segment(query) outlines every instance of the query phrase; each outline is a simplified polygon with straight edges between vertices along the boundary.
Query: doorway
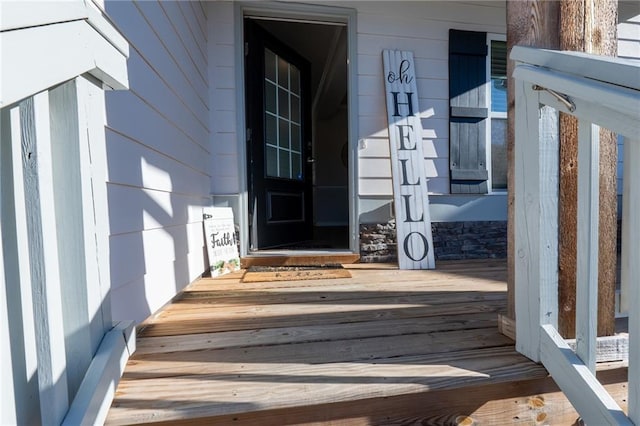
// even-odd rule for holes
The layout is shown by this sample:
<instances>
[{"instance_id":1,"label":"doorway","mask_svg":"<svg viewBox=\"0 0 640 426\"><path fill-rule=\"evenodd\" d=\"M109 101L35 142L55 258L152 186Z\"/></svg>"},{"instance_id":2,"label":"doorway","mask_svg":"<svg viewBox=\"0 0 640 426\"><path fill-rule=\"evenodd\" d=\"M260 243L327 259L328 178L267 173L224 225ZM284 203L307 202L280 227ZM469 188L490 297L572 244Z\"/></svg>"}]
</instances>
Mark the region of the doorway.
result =
<instances>
[{"instance_id":1,"label":"doorway","mask_svg":"<svg viewBox=\"0 0 640 426\"><path fill-rule=\"evenodd\" d=\"M349 106L347 64L347 26L343 24L310 22L290 19L281 20L272 17L244 16L245 119L247 126L246 166L247 178L249 233L249 255L269 249L302 250L349 250L351 245L350 220L350 181Z\"/></svg>"}]
</instances>

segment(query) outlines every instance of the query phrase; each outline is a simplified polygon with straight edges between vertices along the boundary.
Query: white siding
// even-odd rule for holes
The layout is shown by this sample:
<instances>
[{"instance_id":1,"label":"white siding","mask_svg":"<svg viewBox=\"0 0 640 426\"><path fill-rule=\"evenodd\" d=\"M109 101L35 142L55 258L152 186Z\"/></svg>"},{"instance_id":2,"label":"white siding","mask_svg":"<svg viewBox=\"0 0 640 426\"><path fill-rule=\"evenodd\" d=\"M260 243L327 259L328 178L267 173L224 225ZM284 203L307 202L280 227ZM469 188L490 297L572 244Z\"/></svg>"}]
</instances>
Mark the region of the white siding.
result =
<instances>
[{"instance_id":1,"label":"white siding","mask_svg":"<svg viewBox=\"0 0 640 426\"><path fill-rule=\"evenodd\" d=\"M225 1L208 3L208 18L209 43L208 52L210 65L209 69L211 117L212 147L212 180L211 185L213 194L234 194L240 192L239 149L242 145L237 131L236 82L234 16L234 3Z\"/></svg>"},{"instance_id":2,"label":"white siding","mask_svg":"<svg viewBox=\"0 0 640 426\"><path fill-rule=\"evenodd\" d=\"M111 242L112 311L114 319L131 319L140 321L163 305L178 291L206 270L202 226L202 207L210 205L210 147L206 15L200 2L146 1L107 1L104 8L131 44L129 66L130 91L114 92L107 94L107 131L108 187Z\"/></svg>"},{"instance_id":3,"label":"white siding","mask_svg":"<svg viewBox=\"0 0 640 426\"><path fill-rule=\"evenodd\" d=\"M618 56L626 58L636 59L640 58L640 3L634 2L621 1L619 4L619 10L618 39ZM623 158L623 149L622 138L618 138L618 169L617 180L618 194L622 195Z\"/></svg>"}]
</instances>

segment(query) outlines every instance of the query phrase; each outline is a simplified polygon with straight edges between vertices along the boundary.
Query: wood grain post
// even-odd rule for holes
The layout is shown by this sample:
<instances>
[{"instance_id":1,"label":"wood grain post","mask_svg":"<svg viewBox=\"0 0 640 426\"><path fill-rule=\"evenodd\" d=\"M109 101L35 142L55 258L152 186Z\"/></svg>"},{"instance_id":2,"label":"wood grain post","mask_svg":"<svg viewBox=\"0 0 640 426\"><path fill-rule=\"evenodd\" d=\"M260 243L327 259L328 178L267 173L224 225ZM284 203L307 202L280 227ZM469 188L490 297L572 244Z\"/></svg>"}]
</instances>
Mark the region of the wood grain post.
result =
<instances>
[{"instance_id":1,"label":"wood grain post","mask_svg":"<svg viewBox=\"0 0 640 426\"><path fill-rule=\"evenodd\" d=\"M565 114L560 113L560 171L559 300L559 332L565 338L575 338L576 287L577 178L578 159L577 161L578 131L577 119ZM598 303L598 336L611 335L615 333L615 298L617 247L617 184L616 180L617 160L617 146L615 134L602 128L600 134L600 200L598 276L599 280ZM560 49L615 56L617 47L616 25L617 21L617 0L560 0Z\"/></svg>"},{"instance_id":2,"label":"wood grain post","mask_svg":"<svg viewBox=\"0 0 640 426\"><path fill-rule=\"evenodd\" d=\"M559 45L558 27L559 23L559 2L536 0L528 0L526 1L507 1L507 55L509 55L513 46L518 45L534 47L558 49ZM513 61L509 60L507 66L508 90L507 149L508 171L508 293L507 317L515 320L515 259L514 255L515 231L514 191L515 185L514 151L515 143L514 129L515 109L515 100L514 83L512 77L514 66Z\"/></svg>"}]
</instances>

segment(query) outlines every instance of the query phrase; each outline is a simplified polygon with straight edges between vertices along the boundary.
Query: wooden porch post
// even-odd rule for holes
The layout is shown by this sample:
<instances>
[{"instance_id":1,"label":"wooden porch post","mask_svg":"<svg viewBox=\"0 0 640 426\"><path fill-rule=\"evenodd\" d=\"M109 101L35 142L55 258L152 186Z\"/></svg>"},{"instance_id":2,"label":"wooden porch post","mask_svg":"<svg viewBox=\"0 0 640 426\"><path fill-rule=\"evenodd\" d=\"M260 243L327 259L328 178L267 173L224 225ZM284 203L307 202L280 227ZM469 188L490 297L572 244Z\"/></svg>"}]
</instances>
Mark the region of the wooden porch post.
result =
<instances>
[{"instance_id":1,"label":"wooden porch post","mask_svg":"<svg viewBox=\"0 0 640 426\"><path fill-rule=\"evenodd\" d=\"M560 173L559 260L559 332L565 338L575 338L577 236L577 213L578 119L561 112L560 117ZM615 298L617 247L617 184L616 180L617 158L616 134L604 129L600 129L600 197L598 282L598 336L614 335L615 331ZM560 49L615 56L617 52L617 0L560 0Z\"/></svg>"},{"instance_id":2,"label":"wooden porch post","mask_svg":"<svg viewBox=\"0 0 640 426\"><path fill-rule=\"evenodd\" d=\"M557 49L559 45L559 36L558 32L559 20L559 3L554 1L538 0L528 0L524 1L507 1L507 55L509 55L513 46L518 45L533 47ZM515 244L514 207L515 169L514 164L515 130L515 94L512 76L514 65L510 59L507 66L508 86L508 113L507 144L508 174L508 297L507 318L515 320L515 263L514 250Z\"/></svg>"}]
</instances>

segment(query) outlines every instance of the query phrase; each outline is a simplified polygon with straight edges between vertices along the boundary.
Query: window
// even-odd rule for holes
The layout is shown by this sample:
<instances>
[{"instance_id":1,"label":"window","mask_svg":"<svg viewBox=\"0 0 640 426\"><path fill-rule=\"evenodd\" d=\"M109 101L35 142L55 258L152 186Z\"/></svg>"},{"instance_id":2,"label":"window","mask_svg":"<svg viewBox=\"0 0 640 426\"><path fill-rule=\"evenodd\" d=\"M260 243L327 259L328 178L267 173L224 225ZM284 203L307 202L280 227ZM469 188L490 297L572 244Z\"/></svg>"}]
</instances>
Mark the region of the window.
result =
<instances>
[{"instance_id":1,"label":"window","mask_svg":"<svg viewBox=\"0 0 640 426\"><path fill-rule=\"evenodd\" d=\"M274 177L298 180L302 180L302 142L301 127L300 74L298 69L268 49L265 49L265 131L266 173L267 177Z\"/></svg>"},{"instance_id":2,"label":"window","mask_svg":"<svg viewBox=\"0 0 640 426\"><path fill-rule=\"evenodd\" d=\"M487 42L489 48L487 64L490 81L490 86L488 93L490 107L488 113L489 122L487 127L489 133L487 139L490 145L486 148L489 155L491 191L507 191L507 185L507 85L506 69L507 65L506 44L504 35L487 34Z\"/></svg>"}]
</instances>

